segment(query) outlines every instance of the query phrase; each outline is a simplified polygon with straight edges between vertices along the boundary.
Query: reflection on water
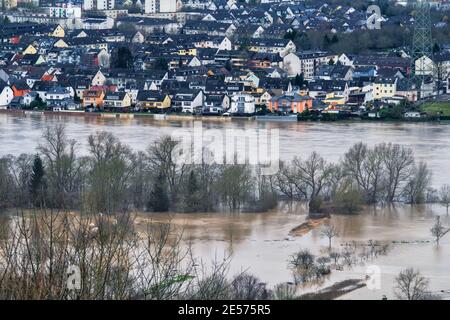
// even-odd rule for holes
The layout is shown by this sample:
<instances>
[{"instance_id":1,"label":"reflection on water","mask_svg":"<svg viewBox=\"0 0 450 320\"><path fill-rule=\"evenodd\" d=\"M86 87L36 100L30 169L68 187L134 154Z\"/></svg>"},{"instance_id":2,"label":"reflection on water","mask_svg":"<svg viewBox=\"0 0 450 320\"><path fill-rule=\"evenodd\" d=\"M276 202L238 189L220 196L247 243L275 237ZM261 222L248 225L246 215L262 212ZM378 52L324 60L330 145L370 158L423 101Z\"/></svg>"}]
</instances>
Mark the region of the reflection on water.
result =
<instances>
[{"instance_id":1,"label":"reflection on water","mask_svg":"<svg viewBox=\"0 0 450 320\"><path fill-rule=\"evenodd\" d=\"M292 275L288 268L289 256L306 247L318 256L327 252L328 240L321 237L320 230L316 229L301 237L289 237L289 231L305 221L307 213L303 205L294 206L291 214L282 210L269 213L251 214L175 214L171 222L184 229L184 238L191 240L195 255L200 257L206 262L231 255L231 272L236 273L245 270L249 270L271 285L292 280ZM443 222L448 226L450 219L445 214L445 209L439 206L405 206L379 208L368 207L359 215L350 216L340 215L333 216L330 221L339 230L340 238L333 240L335 248L345 243L354 241L365 243L369 240L384 242L399 242L392 245L387 256L381 256L369 263L381 267L381 290L371 291L365 288L346 295L345 298L354 299L365 298L380 299L383 294L393 298L393 280L400 270L407 267L418 267L423 274L431 279L432 290L450 290L450 236L444 237L439 248L431 242L430 228L436 215L442 215ZM309 286L310 291L345 279L364 278L367 266L356 266L342 271L334 271L329 278L324 279L323 284ZM166 219L165 215L151 215L157 219Z\"/></svg>"},{"instance_id":2,"label":"reflection on water","mask_svg":"<svg viewBox=\"0 0 450 320\"><path fill-rule=\"evenodd\" d=\"M439 185L450 182L450 170L441 170L450 166L450 125L433 123L385 123L363 122L345 123L261 122L242 120L235 120L230 122L206 121L201 124L206 129L223 129L227 128L242 129L280 129L280 154L282 159L290 159L296 156L305 156L313 151L317 151L329 160L337 161L347 149L357 142L363 141L370 145L383 142L389 142L403 144L412 147L418 159L428 162L435 173L434 178L434 184ZM80 150L86 150L88 135L103 130L112 132L124 142L130 145L137 150L143 150L153 141L162 135L172 133L175 128L183 128L188 129L193 127L193 121L159 121L144 117L138 117L134 119L102 118L90 116L82 117L78 116L50 115L22 115L0 114L0 156L10 153L16 155L23 152L33 152L40 139L42 129L49 125L53 125L57 123L66 123L69 137L76 139L80 144Z\"/></svg>"}]
</instances>

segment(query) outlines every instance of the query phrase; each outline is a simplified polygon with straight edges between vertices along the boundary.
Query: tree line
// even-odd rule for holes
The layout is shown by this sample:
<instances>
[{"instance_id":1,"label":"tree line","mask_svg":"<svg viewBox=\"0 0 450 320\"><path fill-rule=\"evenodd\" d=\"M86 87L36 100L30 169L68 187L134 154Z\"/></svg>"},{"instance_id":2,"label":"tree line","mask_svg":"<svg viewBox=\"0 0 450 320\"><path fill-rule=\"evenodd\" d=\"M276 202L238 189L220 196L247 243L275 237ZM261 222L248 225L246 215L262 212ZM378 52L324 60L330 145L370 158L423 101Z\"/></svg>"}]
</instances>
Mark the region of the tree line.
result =
<instances>
[{"instance_id":1,"label":"tree line","mask_svg":"<svg viewBox=\"0 0 450 320\"><path fill-rule=\"evenodd\" d=\"M425 162L417 162L410 147L384 143L370 147L363 143L354 144L338 162L329 162L314 151L306 158L297 157L288 162L280 162L280 170L273 176L262 176L260 168L244 164L183 164L178 161L176 151L180 142L166 135L150 145L145 151L134 152L109 132L99 132L88 137L88 155L78 156L78 142L67 138L64 126L59 126L45 129L36 154L26 154L0 157L0 209L17 208L41 208L66 209L109 214L133 210L138 211L167 212L265 211L275 208L279 200L308 201L310 213L355 213L365 204L404 202L413 204L439 201L448 208L450 204L450 188L447 184L438 191L430 188L431 172Z\"/></svg>"},{"instance_id":2,"label":"tree line","mask_svg":"<svg viewBox=\"0 0 450 320\"><path fill-rule=\"evenodd\" d=\"M79 145L76 141L67 138L64 126L60 125L44 130L41 143L37 148L36 154L23 154L16 157L11 155L0 158L0 208L45 208L80 210L96 213L110 214L132 210L160 212L170 211L185 212L207 212L227 209L233 211L241 210L262 211L275 207L277 203L276 197L263 177L254 175L250 165L197 165L179 164L175 155L179 142L166 136L148 146L145 152L135 152L121 142L111 133L99 132L88 137L88 155L78 156Z\"/></svg>"}]
</instances>

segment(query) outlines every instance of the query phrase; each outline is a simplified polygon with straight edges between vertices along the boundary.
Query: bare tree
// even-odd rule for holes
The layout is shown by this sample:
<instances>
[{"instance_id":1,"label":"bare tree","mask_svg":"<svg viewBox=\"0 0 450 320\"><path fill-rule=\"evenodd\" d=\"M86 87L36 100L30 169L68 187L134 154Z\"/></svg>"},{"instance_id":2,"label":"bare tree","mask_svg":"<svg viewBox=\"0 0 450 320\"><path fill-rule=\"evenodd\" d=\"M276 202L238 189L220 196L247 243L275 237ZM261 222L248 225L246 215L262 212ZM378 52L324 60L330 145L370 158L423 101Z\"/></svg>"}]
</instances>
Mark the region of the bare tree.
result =
<instances>
[{"instance_id":1,"label":"bare tree","mask_svg":"<svg viewBox=\"0 0 450 320\"><path fill-rule=\"evenodd\" d=\"M320 197L323 190L329 185L333 167L324 160L320 155L314 152L304 161L296 157L293 161L294 168L296 169L296 178L307 186L307 190L310 208L310 213L320 209Z\"/></svg>"},{"instance_id":2,"label":"bare tree","mask_svg":"<svg viewBox=\"0 0 450 320\"><path fill-rule=\"evenodd\" d=\"M275 184L277 191L290 200L294 200L307 199L307 185L301 180L297 178L295 168L292 166L284 162L280 162L280 167L275 177Z\"/></svg>"},{"instance_id":3,"label":"bare tree","mask_svg":"<svg viewBox=\"0 0 450 320\"><path fill-rule=\"evenodd\" d=\"M340 252L338 251L331 251L329 254L330 259L333 260L334 264L337 266L340 256Z\"/></svg>"},{"instance_id":4,"label":"bare tree","mask_svg":"<svg viewBox=\"0 0 450 320\"><path fill-rule=\"evenodd\" d=\"M294 283L282 283L275 286L273 294L274 298L278 300L294 300L296 297L297 289Z\"/></svg>"},{"instance_id":5,"label":"bare tree","mask_svg":"<svg viewBox=\"0 0 450 320\"><path fill-rule=\"evenodd\" d=\"M225 165L221 167L221 171L217 183L217 189L222 199L228 206L230 210L234 211L240 209L242 204L248 199L254 190L254 180L249 165Z\"/></svg>"},{"instance_id":6,"label":"bare tree","mask_svg":"<svg viewBox=\"0 0 450 320\"><path fill-rule=\"evenodd\" d=\"M450 204L450 185L445 185L443 186L442 186L439 192L439 201L442 206L446 207L446 211L448 215Z\"/></svg>"},{"instance_id":7,"label":"bare tree","mask_svg":"<svg viewBox=\"0 0 450 320\"><path fill-rule=\"evenodd\" d=\"M420 162L419 164L412 167L411 169L410 176L404 188L403 192L407 202L411 204L423 203L426 199L426 191L430 184L431 180L431 173L427 166L425 162Z\"/></svg>"},{"instance_id":8,"label":"bare tree","mask_svg":"<svg viewBox=\"0 0 450 320\"><path fill-rule=\"evenodd\" d=\"M65 126L61 124L51 128L51 127L46 128L43 134L43 143L39 145L38 150L44 157L47 174L52 201L55 207L62 208L74 202L73 196L76 192L79 186L77 183L78 174L81 169L81 163L76 158L76 141L67 139Z\"/></svg>"},{"instance_id":9,"label":"bare tree","mask_svg":"<svg viewBox=\"0 0 450 320\"><path fill-rule=\"evenodd\" d=\"M438 246L440 241L440 240L445 234L449 232L450 229L446 229L443 225L440 219L440 216L437 216L434 224L430 231L431 231L431 233L434 237L437 244Z\"/></svg>"},{"instance_id":10,"label":"bare tree","mask_svg":"<svg viewBox=\"0 0 450 320\"><path fill-rule=\"evenodd\" d=\"M324 237L328 238L329 242L329 249L331 252L332 239L339 236L339 232L338 231L334 226L335 225L331 225L326 227L321 230L321 235Z\"/></svg>"},{"instance_id":11,"label":"bare tree","mask_svg":"<svg viewBox=\"0 0 450 320\"><path fill-rule=\"evenodd\" d=\"M383 144L379 147L383 157L383 161L386 173L385 181L386 195L386 200L389 204L396 200L402 185L407 181L411 167L414 163L414 159L412 149L394 144Z\"/></svg>"},{"instance_id":12,"label":"bare tree","mask_svg":"<svg viewBox=\"0 0 450 320\"><path fill-rule=\"evenodd\" d=\"M151 172L160 173L167 179L167 183L172 200L175 201L178 195L178 190L188 169L186 164L180 164L176 157L181 156L177 152L180 142L173 139L169 136L164 136L158 141L157 141L150 146L147 151L149 165Z\"/></svg>"},{"instance_id":13,"label":"bare tree","mask_svg":"<svg viewBox=\"0 0 450 320\"><path fill-rule=\"evenodd\" d=\"M253 275L245 272L236 276L231 283L231 294L233 299L240 300L263 300L267 298L268 293L265 287L265 284L259 279Z\"/></svg>"},{"instance_id":14,"label":"bare tree","mask_svg":"<svg viewBox=\"0 0 450 320\"><path fill-rule=\"evenodd\" d=\"M417 271L412 268L408 268L400 272L398 276L395 279L396 286L395 289L395 294L398 299L407 300L424 300L426 297L429 284L429 280L422 276L419 271Z\"/></svg>"},{"instance_id":15,"label":"bare tree","mask_svg":"<svg viewBox=\"0 0 450 320\"><path fill-rule=\"evenodd\" d=\"M382 154L380 151L380 146L376 146L374 149L370 149L364 144L361 142L354 145L344 156L343 167L346 174L355 181L357 185L364 193L367 202L372 203L377 203L383 175L383 161Z\"/></svg>"},{"instance_id":16,"label":"bare tree","mask_svg":"<svg viewBox=\"0 0 450 320\"><path fill-rule=\"evenodd\" d=\"M128 147L124 145L114 136L110 133L106 132L99 132L94 135L90 135L88 139L90 155L89 162L88 190L86 192L87 204L90 212L102 212L110 214L116 212L116 210L127 211L128 195L131 183L130 179L135 169L134 162L134 155Z\"/></svg>"}]
</instances>

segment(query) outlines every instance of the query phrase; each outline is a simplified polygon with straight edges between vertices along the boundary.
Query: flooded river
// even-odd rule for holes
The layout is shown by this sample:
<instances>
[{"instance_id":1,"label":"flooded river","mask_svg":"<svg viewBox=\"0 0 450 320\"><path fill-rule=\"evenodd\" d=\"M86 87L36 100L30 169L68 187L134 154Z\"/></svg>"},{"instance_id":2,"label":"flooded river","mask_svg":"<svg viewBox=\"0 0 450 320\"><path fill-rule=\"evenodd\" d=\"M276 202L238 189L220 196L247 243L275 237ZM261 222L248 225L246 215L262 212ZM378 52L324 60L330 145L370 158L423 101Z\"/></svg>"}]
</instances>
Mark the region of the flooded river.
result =
<instances>
[{"instance_id":1,"label":"flooded river","mask_svg":"<svg viewBox=\"0 0 450 320\"><path fill-rule=\"evenodd\" d=\"M175 215L173 223L185 228L185 238L193 241L194 253L206 261L231 255L231 272L235 273L244 270L254 273L270 285L286 281L292 281L292 276L287 267L289 256L303 248L310 248L316 255L326 250L327 239L321 238L319 230L313 230L301 237L291 237L288 232L306 220L306 210L300 206L289 210L282 208L271 213L255 214L215 214ZM407 267L419 268L424 275L430 279L432 291L450 290L450 235L445 236L439 248L431 242L430 228L436 215L442 215L446 226L450 222L441 206L400 206L396 208L368 208L357 216L333 216L331 222L339 229L340 237L334 242L335 246L351 241L365 242L369 240L405 242L393 244L389 254L370 262L381 269L381 288L377 290L359 289L340 298L346 299L380 299L384 293L388 298L393 298L393 280L400 270ZM279 129L280 158L289 160L295 156L306 156L313 151L317 151L327 159L337 161L350 146L359 141L372 145L383 142L391 142L406 145L413 149L417 159L426 161L433 172L433 185L437 187L450 181L450 124L426 123L375 123L371 122L339 123L287 123L235 120L227 122L213 121L203 122L202 127L210 129ZM0 113L0 156L34 151L40 140L43 128L62 122L66 124L68 136L79 141L80 151L85 153L88 135L100 131L110 131L135 150L143 150L162 135L171 133L180 128L192 129L193 121L158 121L143 117L132 119L109 119L90 117L51 115L13 115ZM322 286L346 279L363 278L367 267L356 267L342 271L334 271Z\"/></svg>"},{"instance_id":2,"label":"flooded river","mask_svg":"<svg viewBox=\"0 0 450 320\"><path fill-rule=\"evenodd\" d=\"M307 291L313 291L347 279L364 279L368 266L376 266L380 271L380 287L374 291L364 288L352 292L340 298L345 299L381 299L384 294L389 298L394 298L393 286L395 276L403 269L410 267L418 268L423 275L430 279L430 289L434 292L450 290L450 236L443 237L439 248L433 243L430 232L435 216L440 215L444 224L449 225L450 219L446 216L444 208L437 205L415 206L402 205L395 208L366 208L361 214L353 216L335 215L327 223L332 223L339 231L340 236L333 243L333 248L340 248L343 244L355 241L362 244L370 240L390 243L388 254L370 261L365 265L359 265L339 271L334 270L329 278L322 283L303 289ZM328 248L328 239L321 237L320 228L315 229L300 237L289 236L290 230L304 222L306 218L306 209L300 206L290 211L283 208L271 213L249 214L177 214L171 217L172 223L184 229L184 239L192 241L193 251L207 264L213 261L231 257L230 274L236 274L245 270L255 274L271 286L281 282L293 281L293 276L288 267L289 256L302 249L309 249L316 255L326 255ZM167 215L158 215L156 219L167 219Z\"/></svg>"},{"instance_id":3,"label":"flooded river","mask_svg":"<svg viewBox=\"0 0 450 320\"><path fill-rule=\"evenodd\" d=\"M434 184L439 185L450 182L450 170L442 170L450 167L450 124L426 123L377 123L371 122L331 123L264 122L241 120L231 121L211 121L197 122L205 129L221 129L226 135L226 129L279 129L279 147L281 159L290 159L296 156L305 157L313 151L317 151L328 160L335 161L339 159L347 149L355 143L362 141L371 146L378 143L387 142L397 143L409 146L414 150L417 159L427 162L435 174L433 180ZM131 119L101 118L89 116L41 115L37 114L29 115L16 115L0 113L0 155L11 154L17 155L23 152L34 152L41 138L42 131L45 127L61 123L66 123L68 136L78 141L81 153L86 149L88 136L97 131L110 131L135 150L143 150L153 141L164 135L171 134L178 129L193 129L193 121L162 121L141 117Z\"/></svg>"}]
</instances>

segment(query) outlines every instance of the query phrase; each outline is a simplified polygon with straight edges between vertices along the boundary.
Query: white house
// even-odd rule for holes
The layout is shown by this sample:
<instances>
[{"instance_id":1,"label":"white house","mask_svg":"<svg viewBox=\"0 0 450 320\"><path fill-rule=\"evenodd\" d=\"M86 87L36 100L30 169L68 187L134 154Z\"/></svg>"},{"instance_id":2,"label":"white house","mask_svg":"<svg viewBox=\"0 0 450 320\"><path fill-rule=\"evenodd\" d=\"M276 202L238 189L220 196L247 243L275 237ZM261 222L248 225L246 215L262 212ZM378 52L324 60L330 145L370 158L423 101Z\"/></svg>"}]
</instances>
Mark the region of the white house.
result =
<instances>
[{"instance_id":1,"label":"white house","mask_svg":"<svg viewBox=\"0 0 450 320\"><path fill-rule=\"evenodd\" d=\"M204 95L202 90L196 91L190 90L186 92L178 92L172 99L172 106L176 109L180 110L185 113L190 113L195 114L193 113L201 112L203 105Z\"/></svg>"},{"instance_id":2,"label":"white house","mask_svg":"<svg viewBox=\"0 0 450 320\"><path fill-rule=\"evenodd\" d=\"M145 12L146 14L153 13L172 13L177 11L177 0L162 0L164 1L156 0L145 0L145 6L144 4Z\"/></svg>"},{"instance_id":3,"label":"white house","mask_svg":"<svg viewBox=\"0 0 450 320\"><path fill-rule=\"evenodd\" d=\"M26 93L23 98L23 104L27 106L29 106L32 102L36 100L36 98L38 95L35 91L31 91L31 92Z\"/></svg>"},{"instance_id":4,"label":"white house","mask_svg":"<svg viewBox=\"0 0 450 320\"><path fill-rule=\"evenodd\" d=\"M319 66L327 64L331 61L336 61L339 57L325 52L303 51L305 52L290 53L283 57L283 68L288 74L288 76L293 77L297 75L303 74L305 79L313 79L315 75L316 70Z\"/></svg>"},{"instance_id":5,"label":"white house","mask_svg":"<svg viewBox=\"0 0 450 320\"><path fill-rule=\"evenodd\" d=\"M230 113L233 114L251 114L255 113L255 99L252 95L246 94L237 94L233 96L232 97L231 102Z\"/></svg>"},{"instance_id":6,"label":"white house","mask_svg":"<svg viewBox=\"0 0 450 320\"><path fill-rule=\"evenodd\" d=\"M423 56L415 61L415 74L418 75L424 76L425 75L434 75L434 71L435 67L434 63L429 57L425 56Z\"/></svg>"},{"instance_id":7,"label":"white house","mask_svg":"<svg viewBox=\"0 0 450 320\"><path fill-rule=\"evenodd\" d=\"M10 104L14 97L14 94L12 89L7 85L3 82L0 82L0 107L6 107Z\"/></svg>"},{"instance_id":8,"label":"white house","mask_svg":"<svg viewBox=\"0 0 450 320\"><path fill-rule=\"evenodd\" d=\"M84 0L83 3L83 9L86 10L100 10L98 11L105 10L110 10L115 8L115 1L113 0Z\"/></svg>"}]
</instances>

